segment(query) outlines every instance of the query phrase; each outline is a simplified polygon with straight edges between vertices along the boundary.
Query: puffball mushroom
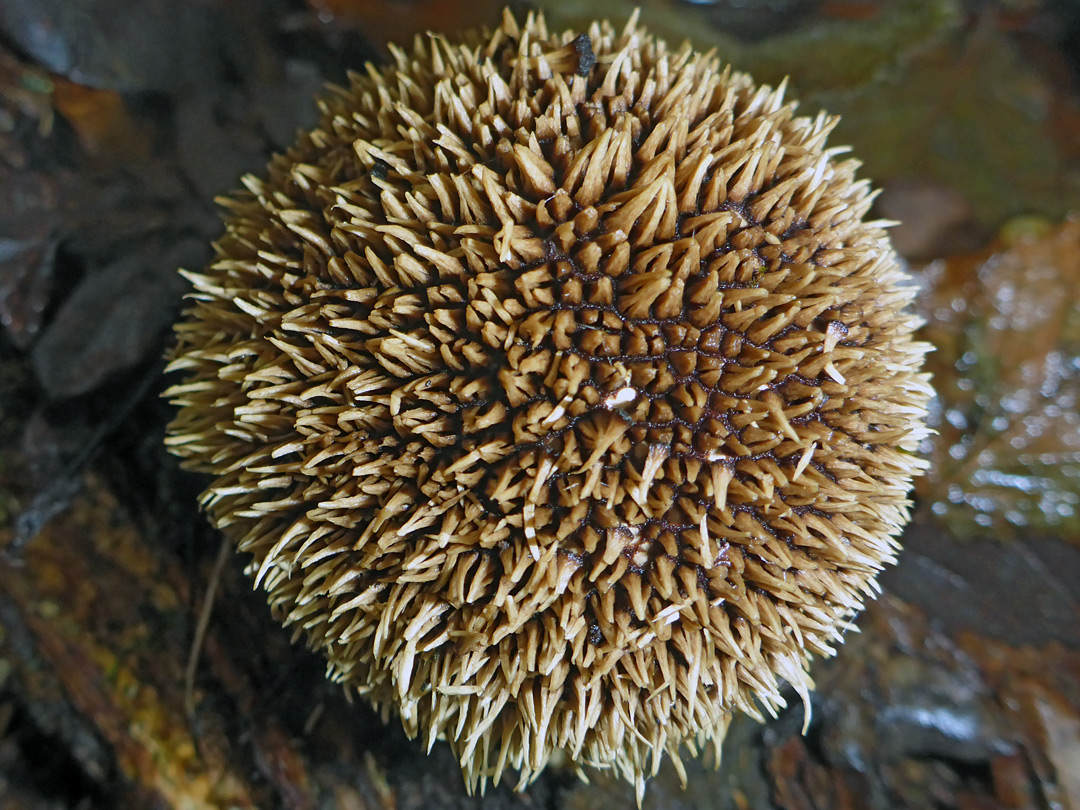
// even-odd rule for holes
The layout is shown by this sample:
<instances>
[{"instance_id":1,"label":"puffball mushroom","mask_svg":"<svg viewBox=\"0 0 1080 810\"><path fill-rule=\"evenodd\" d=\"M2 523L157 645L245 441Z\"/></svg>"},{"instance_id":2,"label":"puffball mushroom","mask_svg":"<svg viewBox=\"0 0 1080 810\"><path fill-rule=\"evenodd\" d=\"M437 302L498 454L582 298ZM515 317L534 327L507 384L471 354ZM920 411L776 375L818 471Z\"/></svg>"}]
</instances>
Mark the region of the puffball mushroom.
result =
<instances>
[{"instance_id":1,"label":"puffball mushroom","mask_svg":"<svg viewBox=\"0 0 1080 810\"><path fill-rule=\"evenodd\" d=\"M207 270L185 273L195 287L170 367L187 378L167 392L179 409L167 443L189 468L215 476L202 501L216 525L252 558L250 570L277 616L328 658L328 671L430 745L445 739L460 761L470 790L513 769L527 785L557 753L581 766L615 770L641 790L664 758L720 740L733 712L773 712L782 705L781 680L806 695L810 654L829 655L896 550L931 393L908 305L914 294L879 223L863 221L874 195L826 139L836 119L798 116L782 95L686 45L673 50L631 19L621 33L600 22L585 34L549 32L541 15L518 22L508 12L499 28L454 41L430 34L322 100L320 124L228 201L225 233Z\"/></svg>"}]
</instances>

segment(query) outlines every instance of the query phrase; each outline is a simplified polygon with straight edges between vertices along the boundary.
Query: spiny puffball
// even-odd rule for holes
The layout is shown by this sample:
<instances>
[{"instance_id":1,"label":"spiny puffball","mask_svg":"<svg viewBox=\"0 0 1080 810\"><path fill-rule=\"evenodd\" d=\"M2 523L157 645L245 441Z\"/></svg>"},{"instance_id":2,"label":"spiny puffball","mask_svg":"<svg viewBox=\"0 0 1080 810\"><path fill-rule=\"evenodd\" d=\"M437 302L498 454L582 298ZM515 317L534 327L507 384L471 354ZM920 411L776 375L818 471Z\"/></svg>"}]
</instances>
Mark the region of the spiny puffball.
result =
<instances>
[{"instance_id":1,"label":"spiny puffball","mask_svg":"<svg viewBox=\"0 0 1080 810\"><path fill-rule=\"evenodd\" d=\"M908 304L914 293L879 223L863 221L874 196L826 139L836 119L798 116L783 96L685 45L673 50L631 20L621 32L602 22L583 33L549 33L541 16L519 22L506 13L499 28L451 40L431 34L322 99L320 124L227 201L226 230L207 269L185 274L195 286L170 367L187 377L167 392L179 409L167 442L188 468L215 476L202 499L214 523L246 554L275 614L327 657L329 676L354 689L429 745L445 739L459 759L471 790L513 768L525 786L556 756L582 766L615 770L641 790L663 759L721 740L731 715L782 707L781 680L807 696L809 655L828 655L897 549L930 393Z\"/></svg>"}]
</instances>

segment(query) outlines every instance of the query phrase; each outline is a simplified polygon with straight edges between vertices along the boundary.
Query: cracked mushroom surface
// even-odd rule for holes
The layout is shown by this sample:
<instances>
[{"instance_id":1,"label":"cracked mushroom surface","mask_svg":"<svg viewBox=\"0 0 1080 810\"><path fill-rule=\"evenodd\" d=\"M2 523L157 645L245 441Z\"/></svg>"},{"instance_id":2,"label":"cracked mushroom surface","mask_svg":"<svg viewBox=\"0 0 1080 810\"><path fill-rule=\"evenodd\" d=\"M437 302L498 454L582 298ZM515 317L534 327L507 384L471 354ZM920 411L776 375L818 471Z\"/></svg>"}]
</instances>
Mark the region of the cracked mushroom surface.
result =
<instances>
[{"instance_id":1,"label":"cracked mushroom surface","mask_svg":"<svg viewBox=\"0 0 1080 810\"><path fill-rule=\"evenodd\" d=\"M327 657L329 675L400 718L410 736L449 742L472 790L512 768L524 786L557 752L579 765L614 769L641 790L663 758L721 740L732 712L776 711L784 680L806 697L810 654L828 655L897 549L930 392L908 304L914 294L879 223L863 221L874 195L826 141L835 119L797 116L780 89L764 88L687 45L672 49L631 20L622 31L598 22L585 34L548 32L541 16L519 21L507 14L499 28L452 40L428 35L322 100L320 124L225 203L227 224L209 268L186 274L195 286L170 367L187 377L167 392L179 409L166 441L188 468L215 476L202 500L214 523L252 557L251 572L278 617Z\"/></svg>"}]
</instances>

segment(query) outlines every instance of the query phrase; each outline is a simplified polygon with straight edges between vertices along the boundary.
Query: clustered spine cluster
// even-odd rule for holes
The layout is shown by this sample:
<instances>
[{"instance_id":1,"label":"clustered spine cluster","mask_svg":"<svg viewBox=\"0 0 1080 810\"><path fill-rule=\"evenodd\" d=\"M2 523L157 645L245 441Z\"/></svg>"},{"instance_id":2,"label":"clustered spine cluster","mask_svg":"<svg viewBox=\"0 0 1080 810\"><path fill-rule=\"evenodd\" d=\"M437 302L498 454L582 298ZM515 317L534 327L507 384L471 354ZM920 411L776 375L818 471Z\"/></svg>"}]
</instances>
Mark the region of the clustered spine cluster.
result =
<instances>
[{"instance_id":1,"label":"clustered spine cluster","mask_svg":"<svg viewBox=\"0 0 1080 810\"><path fill-rule=\"evenodd\" d=\"M673 51L631 20L620 33L600 22L583 35L550 33L539 15L520 24L507 13L500 28L453 42L431 35L323 100L320 124L229 201L226 231L207 270L185 273L195 287L170 368L187 376L167 393L179 408L167 444L190 468L215 476L202 499L213 520L245 553L276 614L328 657L330 675L399 717L410 735L451 744L472 789L512 768L526 785L558 751L581 765L613 769L642 789L665 756L721 740L732 712L776 711L783 680L807 695L809 655L828 655L897 548L930 392L908 304L913 294L879 224L863 220L874 196L826 139L834 119L798 117L783 96L685 45Z\"/></svg>"}]
</instances>

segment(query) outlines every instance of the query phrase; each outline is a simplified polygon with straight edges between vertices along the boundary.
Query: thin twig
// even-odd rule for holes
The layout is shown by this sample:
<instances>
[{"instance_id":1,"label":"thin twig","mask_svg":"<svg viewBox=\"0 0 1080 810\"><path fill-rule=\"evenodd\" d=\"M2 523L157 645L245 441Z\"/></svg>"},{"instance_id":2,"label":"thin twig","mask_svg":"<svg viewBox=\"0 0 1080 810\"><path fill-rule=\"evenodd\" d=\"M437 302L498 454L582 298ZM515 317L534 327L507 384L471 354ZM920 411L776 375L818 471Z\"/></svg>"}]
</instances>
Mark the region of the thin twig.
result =
<instances>
[{"instance_id":1,"label":"thin twig","mask_svg":"<svg viewBox=\"0 0 1080 810\"><path fill-rule=\"evenodd\" d=\"M202 604L199 617L184 673L184 700L185 710L189 719L194 717L194 683L197 668L213 608L217 590L231 544L228 539L223 537Z\"/></svg>"}]
</instances>

